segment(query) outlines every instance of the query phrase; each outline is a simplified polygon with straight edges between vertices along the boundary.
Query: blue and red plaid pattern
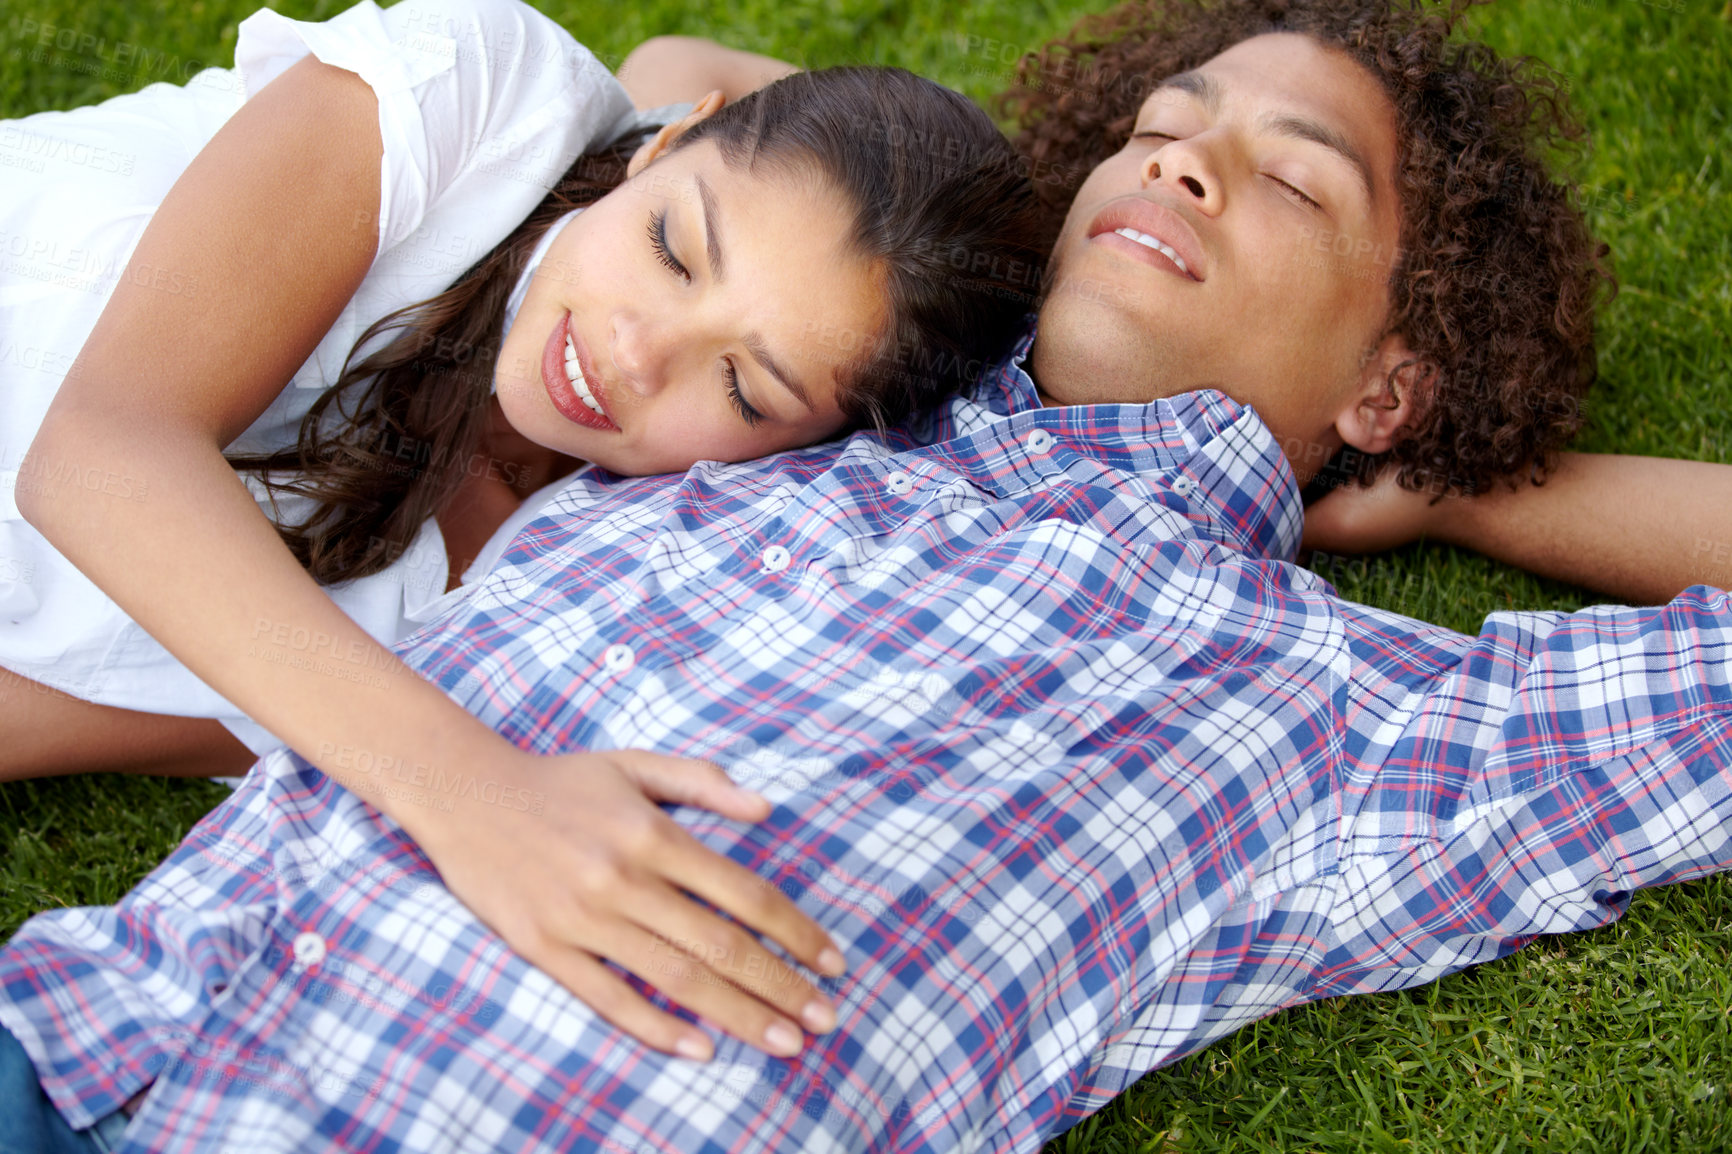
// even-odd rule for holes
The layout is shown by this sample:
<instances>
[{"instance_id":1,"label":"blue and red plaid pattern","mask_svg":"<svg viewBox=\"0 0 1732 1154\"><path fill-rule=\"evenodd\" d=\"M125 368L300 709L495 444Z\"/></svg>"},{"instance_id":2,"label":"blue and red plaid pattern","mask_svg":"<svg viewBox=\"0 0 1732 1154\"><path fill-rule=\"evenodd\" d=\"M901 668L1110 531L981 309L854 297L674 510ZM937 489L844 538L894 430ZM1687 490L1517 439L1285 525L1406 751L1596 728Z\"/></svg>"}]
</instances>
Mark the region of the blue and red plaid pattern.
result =
<instances>
[{"instance_id":1,"label":"blue and red plaid pattern","mask_svg":"<svg viewBox=\"0 0 1732 1154\"><path fill-rule=\"evenodd\" d=\"M1633 889L1732 867L1732 603L1701 586L1661 608L1494 614L1476 639L1339 600L1324 581L1291 563L1302 515L1291 471L1256 414L1211 391L1155 403L1044 409L1015 362L966 399L911 427L740 465L701 464L681 478L579 477L520 535L496 572L400 649L409 663L526 749L641 748L714 759L777 803L771 819L749 828L697 810L674 811L704 841L784 889L846 948L849 975L820 983L838 999L842 1027L785 1061L722 1038L711 1064L664 1057L625 1037L516 956L451 897L396 824L286 751L267 756L164 864L116 906L39 914L0 952L0 1019L23 1042L68 1121L83 1126L151 1086L128 1130L128 1149L430 1151L1033 1150L1148 1071L1259 1017L1318 997L1409 986L1512 951L1537 934L1598 926L1618 916Z\"/></svg>"}]
</instances>

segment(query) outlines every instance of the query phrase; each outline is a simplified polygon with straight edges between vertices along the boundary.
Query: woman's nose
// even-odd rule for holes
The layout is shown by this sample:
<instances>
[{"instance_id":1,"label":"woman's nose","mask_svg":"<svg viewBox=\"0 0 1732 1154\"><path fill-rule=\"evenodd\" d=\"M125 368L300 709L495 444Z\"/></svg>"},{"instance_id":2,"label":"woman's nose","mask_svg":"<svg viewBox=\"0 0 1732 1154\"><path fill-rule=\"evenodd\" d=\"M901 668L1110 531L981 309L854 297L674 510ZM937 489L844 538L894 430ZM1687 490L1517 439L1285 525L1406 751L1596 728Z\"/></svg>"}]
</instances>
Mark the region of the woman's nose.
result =
<instances>
[{"instance_id":1,"label":"woman's nose","mask_svg":"<svg viewBox=\"0 0 1732 1154\"><path fill-rule=\"evenodd\" d=\"M622 382L641 394L648 395L660 388L665 377L667 344L663 336L641 318L621 314L614 317L610 325L610 354Z\"/></svg>"}]
</instances>

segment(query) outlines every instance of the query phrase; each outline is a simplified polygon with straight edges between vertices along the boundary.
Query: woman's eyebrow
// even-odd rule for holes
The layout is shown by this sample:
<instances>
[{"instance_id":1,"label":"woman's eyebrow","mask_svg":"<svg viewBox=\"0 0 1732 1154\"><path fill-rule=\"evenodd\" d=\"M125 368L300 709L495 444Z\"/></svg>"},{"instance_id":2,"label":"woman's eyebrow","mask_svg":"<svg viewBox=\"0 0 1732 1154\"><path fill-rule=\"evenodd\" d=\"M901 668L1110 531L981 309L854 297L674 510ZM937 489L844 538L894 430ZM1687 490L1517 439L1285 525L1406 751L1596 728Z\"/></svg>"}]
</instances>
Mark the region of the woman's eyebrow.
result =
<instances>
[{"instance_id":1,"label":"woman's eyebrow","mask_svg":"<svg viewBox=\"0 0 1732 1154\"><path fill-rule=\"evenodd\" d=\"M760 334L755 331L746 335L743 342L753 357L765 370L774 379L797 398L810 411L816 414L816 409L807 392L796 378L784 370L778 362L773 358Z\"/></svg>"},{"instance_id":2,"label":"woman's eyebrow","mask_svg":"<svg viewBox=\"0 0 1732 1154\"><path fill-rule=\"evenodd\" d=\"M1315 143L1335 153L1352 167L1368 204L1375 207L1376 199L1371 169L1358 149L1339 131L1312 118L1298 115L1269 113L1259 118L1255 126L1257 131ZM1156 90L1175 89L1196 98L1212 116L1218 116L1224 98L1224 87L1215 78L1204 73L1191 71L1176 74L1166 79Z\"/></svg>"},{"instance_id":3,"label":"woman's eyebrow","mask_svg":"<svg viewBox=\"0 0 1732 1154\"><path fill-rule=\"evenodd\" d=\"M708 261L714 282L719 284L725 282L725 266L719 237L720 229L720 213L715 195L700 173L694 175L703 211ZM785 370L770 352L761 334L754 331L747 334L742 342L761 367L810 411L817 412L808 392L794 375Z\"/></svg>"},{"instance_id":4,"label":"woman's eyebrow","mask_svg":"<svg viewBox=\"0 0 1732 1154\"><path fill-rule=\"evenodd\" d=\"M719 237L718 217L719 211L715 196L701 174L696 174L695 179L703 209L707 254L713 280L718 283L725 281L725 269Z\"/></svg>"}]
</instances>

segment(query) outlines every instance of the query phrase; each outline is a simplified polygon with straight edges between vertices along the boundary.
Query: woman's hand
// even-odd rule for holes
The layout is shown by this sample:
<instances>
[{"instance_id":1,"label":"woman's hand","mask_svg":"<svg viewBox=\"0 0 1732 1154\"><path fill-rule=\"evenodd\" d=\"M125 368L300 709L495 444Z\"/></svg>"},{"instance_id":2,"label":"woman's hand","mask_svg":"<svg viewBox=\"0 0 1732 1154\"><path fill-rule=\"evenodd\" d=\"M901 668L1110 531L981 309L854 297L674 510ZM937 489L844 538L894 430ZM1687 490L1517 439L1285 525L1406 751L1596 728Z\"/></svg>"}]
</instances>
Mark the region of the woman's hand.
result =
<instances>
[{"instance_id":1,"label":"woman's hand","mask_svg":"<svg viewBox=\"0 0 1732 1154\"><path fill-rule=\"evenodd\" d=\"M497 805L466 798L452 812L418 822L417 836L452 892L526 959L565 986L607 1021L658 1050L706 1061L714 1052L709 1038L689 1023L655 1008L601 962L609 959L740 1040L776 1055L791 1056L801 1049L802 1027L823 1033L835 1027L836 1015L828 1000L785 961L768 951L748 931L761 932L815 971L838 977L845 963L826 933L765 879L702 845L655 803L694 805L740 821L760 821L771 811L767 800L735 785L712 763L635 750L536 757L513 749ZM687 895L700 897L736 920L729 922Z\"/></svg>"}]
</instances>

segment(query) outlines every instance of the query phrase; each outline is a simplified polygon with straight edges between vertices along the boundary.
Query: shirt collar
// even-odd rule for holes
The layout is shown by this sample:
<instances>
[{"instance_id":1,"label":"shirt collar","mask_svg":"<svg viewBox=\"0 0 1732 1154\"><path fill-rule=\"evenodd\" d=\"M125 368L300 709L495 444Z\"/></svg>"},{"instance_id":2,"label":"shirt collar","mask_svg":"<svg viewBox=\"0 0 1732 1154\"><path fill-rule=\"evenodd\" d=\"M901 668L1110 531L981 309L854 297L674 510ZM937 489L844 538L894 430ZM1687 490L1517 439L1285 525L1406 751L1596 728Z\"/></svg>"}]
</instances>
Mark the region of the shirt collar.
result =
<instances>
[{"instance_id":1,"label":"shirt collar","mask_svg":"<svg viewBox=\"0 0 1732 1154\"><path fill-rule=\"evenodd\" d=\"M1213 389L1197 390L1142 404L1065 405L1046 408L1025 365L1036 335L1033 316L1008 359L986 370L969 394L954 397L908 429L917 442L931 445L974 434L990 424L1027 415L1113 467L1136 473L1164 473L1179 463L1198 485L1186 497L1216 536L1252 554L1278 560L1296 557L1304 520L1299 484L1274 436L1254 410ZM1183 444L1189 452L1175 459L1173 446Z\"/></svg>"}]
</instances>

